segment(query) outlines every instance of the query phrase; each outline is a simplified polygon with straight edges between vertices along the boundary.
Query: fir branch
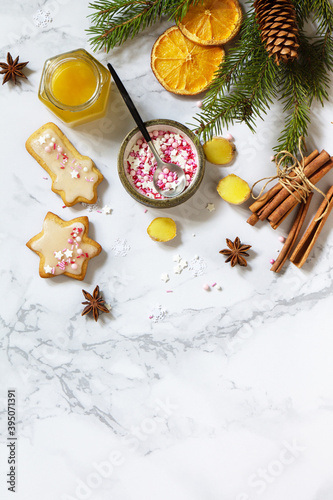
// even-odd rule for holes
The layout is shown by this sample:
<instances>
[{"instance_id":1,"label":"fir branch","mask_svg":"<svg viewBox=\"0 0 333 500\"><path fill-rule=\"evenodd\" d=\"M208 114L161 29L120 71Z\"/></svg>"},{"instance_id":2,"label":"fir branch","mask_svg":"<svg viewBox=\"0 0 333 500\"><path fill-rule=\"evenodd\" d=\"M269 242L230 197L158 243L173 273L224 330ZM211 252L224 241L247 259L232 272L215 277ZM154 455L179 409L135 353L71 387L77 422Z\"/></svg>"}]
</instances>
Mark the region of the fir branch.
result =
<instances>
[{"instance_id":1,"label":"fir branch","mask_svg":"<svg viewBox=\"0 0 333 500\"><path fill-rule=\"evenodd\" d=\"M330 83L329 71L333 70L333 61L332 56L333 54L332 39L328 34L322 39L318 39L311 43L309 39L301 32L300 37L301 42L299 51L300 55L300 60L298 66L301 68L304 85L306 85L309 99L309 106L315 98L317 100L323 105L325 100L329 98L328 92Z\"/></svg>"},{"instance_id":2,"label":"fir branch","mask_svg":"<svg viewBox=\"0 0 333 500\"><path fill-rule=\"evenodd\" d=\"M204 110L201 114L197 114L194 118L195 124L193 125L197 134L202 137L204 141L211 139L215 135L221 135L223 128L228 127L228 125L243 121L248 125L250 129L254 130L254 121L252 115L252 108L248 101L247 96L242 94L240 91L221 98L217 98L211 106Z\"/></svg>"},{"instance_id":3,"label":"fir branch","mask_svg":"<svg viewBox=\"0 0 333 500\"><path fill-rule=\"evenodd\" d=\"M160 18L160 13L162 0L145 1L141 0L130 1L126 0L114 0L110 2L106 0L100 0L96 2L89 4L89 7L97 11L91 15L94 26L91 26L88 31L92 36L89 40L95 50L104 48L108 51L116 45L120 45L129 37L133 38L140 31L151 25Z\"/></svg>"},{"instance_id":4,"label":"fir branch","mask_svg":"<svg viewBox=\"0 0 333 500\"><path fill-rule=\"evenodd\" d=\"M310 122L309 116L310 112L310 100L309 89L304 79L304 75L301 67L297 64L289 63L281 68L279 85L281 90L281 95L280 99L284 106L283 111L286 115L285 126L278 141L278 145L274 149L275 151L286 150L295 154L298 152L299 137L306 137L308 126Z\"/></svg>"},{"instance_id":5,"label":"fir branch","mask_svg":"<svg viewBox=\"0 0 333 500\"><path fill-rule=\"evenodd\" d=\"M224 127L237 123L244 122L254 133L256 120L263 117L276 95L275 81L279 70L260 42L260 37L253 13L244 21L240 41L234 49L230 50L216 75L214 81L203 102L203 110L193 119L198 123L194 131L205 140L211 139L215 135L221 134Z\"/></svg>"},{"instance_id":6,"label":"fir branch","mask_svg":"<svg viewBox=\"0 0 333 500\"><path fill-rule=\"evenodd\" d=\"M92 25L87 31L91 36L89 40L94 50L99 50L103 48L107 51L123 43L129 38L133 38L140 32L159 21L164 16L169 19L176 21L182 18L186 13L190 4L194 4L201 0L136 0L132 1L126 0L98 0L93 3L89 3L89 7L95 11L88 17L91 17Z\"/></svg>"},{"instance_id":7,"label":"fir branch","mask_svg":"<svg viewBox=\"0 0 333 500\"><path fill-rule=\"evenodd\" d=\"M240 32L240 41L237 42L235 46L230 49L216 74L214 79L207 94L207 102L214 99L218 94L223 92L225 83L225 89L229 91L233 83L239 79L253 54L253 50L258 49L258 36L260 41L260 37L256 21L254 15L249 15L243 22Z\"/></svg>"}]
</instances>

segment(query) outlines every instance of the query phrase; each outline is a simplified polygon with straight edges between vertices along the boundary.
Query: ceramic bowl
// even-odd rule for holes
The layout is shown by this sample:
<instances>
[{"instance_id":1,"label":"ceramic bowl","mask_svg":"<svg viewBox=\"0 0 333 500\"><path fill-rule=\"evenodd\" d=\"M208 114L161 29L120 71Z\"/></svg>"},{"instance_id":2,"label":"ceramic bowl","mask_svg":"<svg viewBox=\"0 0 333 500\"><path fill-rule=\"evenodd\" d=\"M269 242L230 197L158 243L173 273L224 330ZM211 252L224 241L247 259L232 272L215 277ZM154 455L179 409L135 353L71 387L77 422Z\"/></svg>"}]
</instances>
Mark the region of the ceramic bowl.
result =
<instances>
[{"instance_id":1,"label":"ceramic bowl","mask_svg":"<svg viewBox=\"0 0 333 500\"><path fill-rule=\"evenodd\" d=\"M159 130L168 131L182 135L189 143L196 156L197 169L193 179L190 184L180 195L173 198L153 199L146 196L138 191L127 172L127 165L126 160L132 148L136 142L142 135L138 128L136 128L129 132L121 145L118 157L118 172L121 182L128 193L136 200L144 205L155 208L168 208L176 206L188 200L198 189L203 178L205 166L205 158L203 149L196 135L182 124L172 120L164 119L158 119L145 122L148 131Z\"/></svg>"}]
</instances>

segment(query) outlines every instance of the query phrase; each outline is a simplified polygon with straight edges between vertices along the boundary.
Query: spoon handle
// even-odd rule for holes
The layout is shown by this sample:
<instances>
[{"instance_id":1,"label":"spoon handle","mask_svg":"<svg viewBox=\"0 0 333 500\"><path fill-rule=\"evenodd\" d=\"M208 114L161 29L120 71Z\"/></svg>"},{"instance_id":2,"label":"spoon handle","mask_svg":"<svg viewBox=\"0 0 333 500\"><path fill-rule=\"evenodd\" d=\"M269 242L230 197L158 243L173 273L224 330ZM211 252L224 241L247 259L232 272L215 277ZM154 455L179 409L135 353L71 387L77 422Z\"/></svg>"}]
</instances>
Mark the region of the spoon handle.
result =
<instances>
[{"instance_id":1,"label":"spoon handle","mask_svg":"<svg viewBox=\"0 0 333 500\"><path fill-rule=\"evenodd\" d=\"M109 62L107 66L121 94L128 108L138 127L147 143L151 141L151 138L147 129L133 102L120 79L115 70Z\"/></svg>"}]
</instances>

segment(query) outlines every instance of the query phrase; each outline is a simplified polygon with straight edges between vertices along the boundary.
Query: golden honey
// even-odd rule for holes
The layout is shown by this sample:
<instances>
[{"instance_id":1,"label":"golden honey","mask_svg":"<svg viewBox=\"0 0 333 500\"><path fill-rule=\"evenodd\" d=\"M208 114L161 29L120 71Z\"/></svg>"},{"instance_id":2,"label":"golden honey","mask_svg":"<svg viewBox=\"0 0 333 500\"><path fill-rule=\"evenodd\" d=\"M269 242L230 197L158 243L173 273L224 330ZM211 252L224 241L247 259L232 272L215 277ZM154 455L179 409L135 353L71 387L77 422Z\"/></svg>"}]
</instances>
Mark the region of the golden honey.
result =
<instances>
[{"instance_id":1,"label":"golden honey","mask_svg":"<svg viewBox=\"0 0 333 500\"><path fill-rule=\"evenodd\" d=\"M41 101L60 119L69 126L75 126L95 120L104 116L106 112L110 90L111 77L109 71L98 61L82 48L74 51L68 52L47 60L44 66L38 96Z\"/></svg>"}]
</instances>

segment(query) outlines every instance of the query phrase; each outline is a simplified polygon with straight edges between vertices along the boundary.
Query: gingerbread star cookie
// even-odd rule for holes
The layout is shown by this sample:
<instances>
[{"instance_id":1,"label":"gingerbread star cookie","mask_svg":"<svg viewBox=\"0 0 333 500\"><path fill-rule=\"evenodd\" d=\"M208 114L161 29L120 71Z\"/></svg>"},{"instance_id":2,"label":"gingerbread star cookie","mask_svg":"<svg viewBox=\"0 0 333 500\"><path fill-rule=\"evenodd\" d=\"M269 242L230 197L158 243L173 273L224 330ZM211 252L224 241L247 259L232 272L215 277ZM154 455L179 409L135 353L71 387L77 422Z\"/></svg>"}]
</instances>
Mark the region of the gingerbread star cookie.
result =
<instances>
[{"instance_id":1,"label":"gingerbread star cookie","mask_svg":"<svg viewBox=\"0 0 333 500\"><path fill-rule=\"evenodd\" d=\"M60 195L65 205L70 207L79 202L94 204L97 200L97 187L103 179L103 175L99 171L89 157L81 155L74 147L58 127L53 123L47 123L41 127L29 137L26 143L26 149L48 173L52 180L52 191Z\"/></svg>"},{"instance_id":2,"label":"gingerbread star cookie","mask_svg":"<svg viewBox=\"0 0 333 500\"><path fill-rule=\"evenodd\" d=\"M27 246L32 250L39 255L40 259L39 269L39 273L42 278L50 278L62 274L78 280L83 280L85 276L89 260L98 255L102 249L100 245L95 241L88 237L89 222L88 217L82 216L66 222L52 212L48 212L44 220L42 231L28 241Z\"/></svg>"}]
</instances>

